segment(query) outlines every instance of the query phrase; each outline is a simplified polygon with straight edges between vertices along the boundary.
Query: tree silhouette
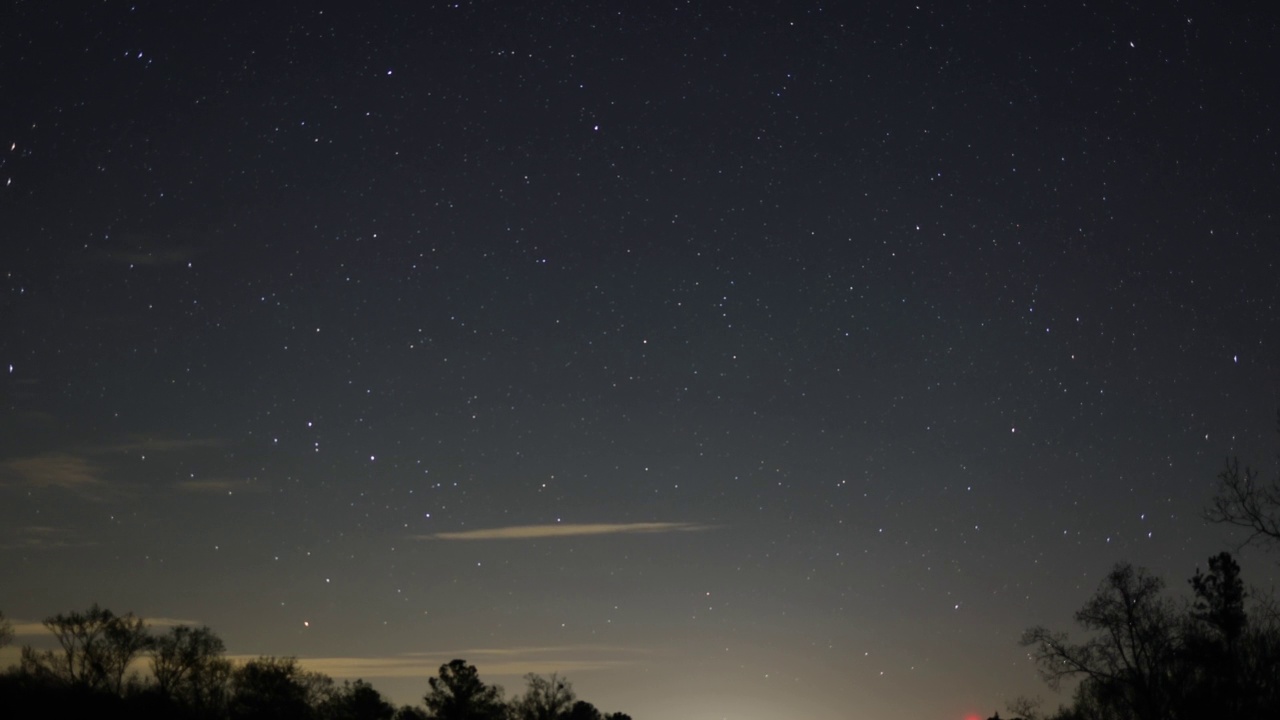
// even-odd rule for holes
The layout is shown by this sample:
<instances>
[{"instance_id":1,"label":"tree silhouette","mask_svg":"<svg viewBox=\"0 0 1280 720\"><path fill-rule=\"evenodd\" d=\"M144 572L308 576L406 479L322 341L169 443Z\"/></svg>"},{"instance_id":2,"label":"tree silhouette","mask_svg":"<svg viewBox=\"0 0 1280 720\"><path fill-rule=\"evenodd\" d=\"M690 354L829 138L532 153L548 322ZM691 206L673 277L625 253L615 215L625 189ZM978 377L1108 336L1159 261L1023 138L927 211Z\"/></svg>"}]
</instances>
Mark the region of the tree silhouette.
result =
<instances>
[{"instance_id":1,"label":"tree silhouette","mask_svg":"<svg viewBox=\"0 0 1280 720\"><path fill-rule=\"evenodd\" d=\"M485 685L479 678L476 668L460 659L456 659L440 667L438 677L429 678L430 691L423 697L431 720L505 720L507 707L503 704L501 687Z\"/></svg>"},{"instance_id":2,"label":"tree silhouette","mask_svg":"<svg viewBox=\"0 0 1280 720\"><path fill-rule=\"evenodd\" d=\"M232 684L233 690L229 703L229 715L234 720L286 720L305 719L311 716L310 694L302 671L295 658L259 657L234 670Z\"/></svg>"},{"instance_id":3,"label":"tree silhouette","mask_svg":"<svg viewBox=\"0 0 1280 720\"><path fill-rule=\"evenodd\" d=\"M266 656L235 665L224 656L225 644L210 628L179 625L152 636L142 620L130 613L120 616L95 604L88 611L59 614L46 619L44 623L58 643L56 651L22 647L21 665L0 672L0 718L12 708L41 708L41 716L60 717L104 716L162 720L632 720L624 713L601 714L590 702L576 701L569 681L558 675L526 675L527 692L506 704L500 687L482 682L475 667L458 658L440 667L438 676L430 678L425 708L392 705L370 684L360 679L337 685L327 674L305 671L296 658ZM145 677L130 672L132 663L149 650L150 668ZM0 613L0 645L12 639L12 624Z\"/></svg>"},{"instance_id":4,"label":"tree silhouette","mask_svg":"<svg viewBox=\"0 0 1280 720\"><path fill-rule=\"evenodd\" d=\"M25 672L84 689L121 694L129 667L133 660L150 647L151 641L142 620L131 613L119 616L95 604L88 611L59 614L46 619L43 623L60 645L60 650L37 651L29 646L22 648L21 667Z\"/></svg>"},{"instance_id":5,"label":"tree silhouette","mask_svg":"<svg viewBox=\"0 0 1280 720\"><path fill-rule=\"evenodd\" d=\"M179 624L167 633L154 638L152 650L152 674L160 693L191 708L198 708L213 714L225 706L227 685L231 674L231 664L223 656L225 649L224 642L207 627L195 628Z\"/></svg>"},{"instance_id":6,"label":"tree silhouette","mask_svg":"<svg viewBox=\"0 0 1280 720\"><path fill-rule=\"evenodd\" d=\"M425 710L417 706L404 705L395 711L394 720L430 720L430 717Z\"/></svg>"},{"instance_id":7,"label":"tree silhouette","mask_svg":"<svg viewBox=\"0 0 1280 720\"><path fill-rule=\"evenodd\" d=\"M1055 689L1065 677L1082 678L1076 694L1078 702L1093 700L1123 710L1123 716L1140 720L1164 720L1170 716L1175 680L1168 672L1177 666L1177 618L1168 602L1161 597L1163 583L1143 570L1121 563L1110 572L1097 592L1075 616L1078 624L1099 634L1081 644L1070 644L1065 633L1053 633L1042 627L1031 628L1023 635L1022 644L1033 648L1032 654L1045 681Z\"/></svg>"},{"instance_id":8,"label":"tree silhouette","mask_svg":"<svg viewBox=\"0 0 1280 720\"><path fill-rule=\"evenodd\" d=\"M1240 567L1229 553L1223 552L1209 559L1209 574L1203 574L1197 569L1196 574L1190 581L1196 597L1193 617L1211 627L1221 635L1229 647L1235 647L1247 625L1247 616L1244 604L1246 594L1240 575Z\"/></svg>"},{"instance_id":9,"label":"tree silhouette","mask_svg":"<svg viewBox=\"0 0 1280 720\"><path fill-rule=\"evenodd\" d=\"M396 708L385 700L380 693L368 683L359 679L354 682L344 682L321 707L319 714L323 720L392 720L396 713Z\"/></svg>"},{"instance_id":10,"label":"tree silhouette","mask_svg":"<svg viewBox=\"0 0 1280 720\"><path fill-rule=\"evenodd\" d=\"M546 678L532 673L525 676L527 687L525 694L512 702L511 709L515 720L560 720L561 716L569 712L575 700L575 696L568 681L554 673Z\"/></svg>"},{"instance_id":11,"label":"tree silhouette","mask_svg":"<svg viewBox=\"0 0 1280 720\"><path fill-rule=\"evenodd\" d=\"M1280 545L1280 472L1270 483L1264 484L1259 481L1259 472L1247 466L1241 471L1238 458L1230 458L1219 476L1218 490L1204 511L1204 516L1208 521L1245 528L1250 533L1240 547L1251 544L1270 545ZM1280 430L1280 411L1277 415L1277 429Z\"/></svg>"},{"instance_id":12,"label":"tree silhouette","mask_svg":"<svg viewBox=\"0 0 1280 720\"><path fill-rule=\"evenodd\" d=\"M562 716L563 720L604 720L604 716L600 712L595 706L588 702L579 700L573 704L572 708L566 714Z\"/></svg>"},{"instance_id":13,"label":"tree silhouette","mask_svg":"<svg viewBox=\"0 0 1280 720\"><path fill-rule=\"evenodd\" d=\"M1195 719L1214 717L1246 719L1280 717L1280 618L1265 607L1248 607L1238 564L1227 552L1210 557L1208 574L1200 571L1190 580L1196 601L1177 607L1161 595L1161 581L1126 564L1117 565L1090 601L1075 615L1078 622L1095 635L1081 644L1071 644L1065 635L1038 627L1027 630L1022 644L1031 646L1042 676L1054 687L1064 678L1078 678L1071 705L1052 716L1054 720L1112 719L1116 720ZM1032 703L1020 702L1024 717L1039 717Z\"/></svg>"}]
</instances>

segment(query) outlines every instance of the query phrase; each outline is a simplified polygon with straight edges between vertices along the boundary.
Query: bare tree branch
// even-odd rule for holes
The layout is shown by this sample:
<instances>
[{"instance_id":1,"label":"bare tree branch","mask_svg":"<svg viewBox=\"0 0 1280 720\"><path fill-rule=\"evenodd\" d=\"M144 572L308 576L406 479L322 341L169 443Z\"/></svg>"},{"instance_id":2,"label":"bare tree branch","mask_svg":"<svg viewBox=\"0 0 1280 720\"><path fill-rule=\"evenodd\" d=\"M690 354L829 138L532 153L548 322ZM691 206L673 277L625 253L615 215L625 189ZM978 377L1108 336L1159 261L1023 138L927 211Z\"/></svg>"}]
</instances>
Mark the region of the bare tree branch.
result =
<instances>
[{"instance_id":1,"label":"bare tree branch","mask_svg":"<svg viewBox=\"0 0 1280 720\"><path fill-rule=\"evenodd\" d=\"M1280 545L1280 474L1270 483L1261 482L1257 471L1247 466L1241 470L1238 458L1229 458L1219 477L1218 490L1203 513L1203 517L1210 522L1244 528L1249 534L1239 547L1255 544L1266 546L1271 545ZM1280 412L1276 422L1280 430Z\"/></svg>"}]
</instances>

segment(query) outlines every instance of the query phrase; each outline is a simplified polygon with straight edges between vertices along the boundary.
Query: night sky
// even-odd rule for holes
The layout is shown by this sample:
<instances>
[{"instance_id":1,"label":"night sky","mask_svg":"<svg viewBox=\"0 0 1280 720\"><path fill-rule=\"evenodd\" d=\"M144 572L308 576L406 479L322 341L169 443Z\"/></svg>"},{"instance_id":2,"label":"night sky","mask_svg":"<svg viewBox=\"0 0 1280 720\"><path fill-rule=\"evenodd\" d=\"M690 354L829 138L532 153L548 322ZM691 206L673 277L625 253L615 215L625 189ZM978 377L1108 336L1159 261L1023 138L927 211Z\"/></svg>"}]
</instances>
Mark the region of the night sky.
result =
<instances>
[{"instance_id":1,"label":"night sky","mask_svg":"<svg viewBox=\"0 0 1280 720\"><path fill-rule=\"evenodd\" d=\"M20 627L90 605L212 626L234 656L289 655L336 677L363 677L399 703L418 702L438 665L460 656L512 693L525 672L566 674L583 700L645 720L985 717L1020 693L1063 701L1041 683L1018 638L1029 624L1063 629L1116 561L1148 566L1182 594L1197 565L1243 538L1199 518L1226 456L1273 469L1280 390L1280 10L1244 2L738 2L6 2L0 11L0 610ZM1275 555L1243 554L1245 581L1267 587L1280 579Z\"/></svg>"}]
</instances>

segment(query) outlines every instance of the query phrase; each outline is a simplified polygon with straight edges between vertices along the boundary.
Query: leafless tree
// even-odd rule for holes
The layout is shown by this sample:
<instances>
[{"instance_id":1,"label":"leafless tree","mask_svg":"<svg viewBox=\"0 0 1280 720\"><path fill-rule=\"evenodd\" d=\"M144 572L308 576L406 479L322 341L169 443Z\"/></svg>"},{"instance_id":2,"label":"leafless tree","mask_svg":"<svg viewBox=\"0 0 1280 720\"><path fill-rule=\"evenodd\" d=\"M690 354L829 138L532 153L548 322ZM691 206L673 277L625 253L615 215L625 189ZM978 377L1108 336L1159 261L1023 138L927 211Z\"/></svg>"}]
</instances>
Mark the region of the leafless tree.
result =
<instances>
[{"instance_id":1,"label":"leafless tree","mask_svg":"<svg viewBox=\"0 0 1280 720\"><path fill-rule=\"evenodd\" d=\"M1023 635L1022 644L1029 647L1044 680L1053 688L1059 687L1062 680L1072 678L1081 679L1080 691L1089 697L1103 698L1108 705L1124 708L1127 716L1141 720L1163 720L1170 717L1171 703L1176 696L1176 678L1171 677L1170 670L1177 667L1179 619L1167 600L1162 597L1163 583L1157 578L1127 564L1118 564L1108 575L1096 593L1075 616L1078 623L1096 635L1080 644L1072 644L1065 633L1054 633L1042 627L1031 628Z\"/></svg>"},{"instance_id":2,"label":"leafless tree","mask_svg":"<svg viewBox=\"0 0 1280 720\"><path fill-rule=\"evenodd\" d=\"M1225 469L1220 473L1217 492L1204 512L1204 517L1209 521L1243 528L1250 533L1240 547L1251 544L1268 545L1280 544L1280 474L1269 483L1260 481L1259 472L1247 466L1242 471L1237 457L1227 461Z\"/></svg>"},{"instance_id":3,"label":"leafless tree","mask_svg":"<svg viewBox=\"0 0 1280 720\"><path fill-rule=\"evenodd\" d=\"M222 708L225 704L232 664L223 657L225 650L224 642L207 627L194 627L179 625L154 639L151 657L153 674L158 689L166 695L194 708Z\"/></svg>"},{"instance_id":4,"label":"leafless tree","mask_svg":"<svg viewBox=\"0 0 1280 720\"><path fill-rule=\"evenodd\" d=\"M527 688L526 693L512 701L512 714L516 720L557 720L564 714L569 712L575 701L575 695L569 682L555 673L545 677L530 673L526 676Z\"/></svg>"},{"instance_id":5,"label":"leafless tree","mask_svg":"<svg viewBox=\"0 0 1280 720\"><path fill-rule=\"evenodd\" d=\"M37 651L28 646L22 649L21 667L31 674L44 676L73 685L122 694L130 664L151 646L151 639L142 620L130 613L120 616L95 604L88 611L59 614L46 619L43 623L61 646L58 650Z\"/></svg>"}]
</instances>

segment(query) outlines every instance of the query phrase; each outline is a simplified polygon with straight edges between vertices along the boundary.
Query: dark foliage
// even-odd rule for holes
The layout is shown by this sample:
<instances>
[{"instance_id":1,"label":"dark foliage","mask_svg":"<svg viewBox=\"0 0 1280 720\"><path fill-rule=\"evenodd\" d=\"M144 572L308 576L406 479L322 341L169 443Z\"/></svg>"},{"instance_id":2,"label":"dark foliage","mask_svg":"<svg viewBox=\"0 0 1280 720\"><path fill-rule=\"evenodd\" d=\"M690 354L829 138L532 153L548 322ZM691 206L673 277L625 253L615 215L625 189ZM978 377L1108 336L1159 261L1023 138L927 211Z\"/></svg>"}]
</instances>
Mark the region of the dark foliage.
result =
<instances>
[{"instance_id":1,"label":"dark foliage","mask_svg":"<svg viewBox=\"0 0 1280 720\"><path fill-rule=\"evenodd\" d=\"M151 663L156 692L189 711L190 715L212 718L221 717L227 707L229 683L232 673L232 664L223 657L225 650L223 642L207 627L194 628L178 625L165 634L156 637L153 642Z\"/></svg>"},{"instance_id":2,"label":"dark foliage","mask_svg":"<svg viewBox=\"0 0 1280 720\"><path fill-rule=\"evenodd\" d=\"M1092 599L1076 614L1076 621L1093 635L1082 643L1071 643L1066 635L1038 627L1027 630L1022 643L1029 646L1044 678L1052 687L1069 678L1078 681L1072 705L1059 711L1056 719L1097 718L1108 720L1172 720L1213 717L1248 718L1280 718L1280 628L1271 617L1251 619L1238 563L1228 553L1210 557L1208 573L1197 572L1190 582L1195 594L1194 604L1180 608L1163 596L1163 583L1141 570L1122 564L1113 569Z\"/></svg>"},{"instance_id":3,"label":"dark foliage","mask_svg":"<svg viewBox=\"0 0 1280 720\"><path fill-rule=\"evenodd\" d=\"M430 717L424 709L416 706L405 705L397 709L392 720L430 720Z\"/></svg>"},{"instance_id":4,"label":"dark foliage","mask_svg":"<svg viewBox=\"0 0 1280 720\"><path fill-rule=\"evenodd\" d=\"M326 675L305 671L294 657L261 657L236 666L224 657L224 642L207 627L176 626L158 635L149 634L142 620L130 614L119 616L94 604L88 611L55 615L44 621L59 644L54 651L23 647L20 665L0 673L0 719L98 716L164 720L512 720L522 713L554 720L631 720L626 714L602 715L592 704L575 700L569 682L557 676L528 676L528 692L509 704L503 701L501 688L482 683L475 667L459 659L441 666L437 677L429 678L425 707L393 706L370 684L360 679L338 685ZM11 626L0 613L0 644L12 639ZM150 657L150 673L144 677L133 670L144 654Z\"/></svg>"},{"instance_id":5,"label":"dark foliage","mask_svg":"<svg viewBox=\"0 0 1280 720\"><path fill-rule=\"evenodd\" d=\"M505 720L507 707L503 701L501 687L487 685L480 680L476 668L460 659L456 659L440 667L438 676L429 679L430 692L423 698L431 720Z\"/></svg>"},{"instance_id":6,"label":"dark foliage","mask_svg":"<svg viewBox=\"0 0 1280 720\"><path fill-rule=\"evenodd\" d=\"M294 658L263 657L250 661L235 671L232 684L233 688L229 704L229 715L232 720L281 720L312 717L307 688L303 681L302 672Z\"/></svg>"},{"instance_id":7,"label":"dark foliage","mask_svg":"<svg viewBox=\"0 0 1280 720\"><path fill-rule=\"evenodd\" d=\"M382 698L381 694L368 683L357 679L354 683L347 682L340 688L336 689L320 708L319 716L323 720L393 720L397 712L395 707Z\"/></svg>"},{"instance_id":8,"label":"dark foliage","mask_svg":"<svg viewBox=\"0 0 1280 720\"><path fill-rule=\"evenodd\" d=\"M569 711L564 715L565 720L604 720L604 717L596 707L590 703L580 700L575 702Z\"/></svg>"},{"instance_id":9,"label":"dark foliage","mask_svg":"<svg viewBox=\"0 0 1280 720\"><path fill-rule=\"evenodd\" d=\"M58 650L37 651L28 646L22 649L21 664L24 672L52 684L60 684L69 689L108 692L119 696L123 692L130 664L151 646L151 640L141 619L130 613L120 616L95 604L88 611L60 614L47 618L43 623L58 642Z\"/></svg>"}]
</instances>

